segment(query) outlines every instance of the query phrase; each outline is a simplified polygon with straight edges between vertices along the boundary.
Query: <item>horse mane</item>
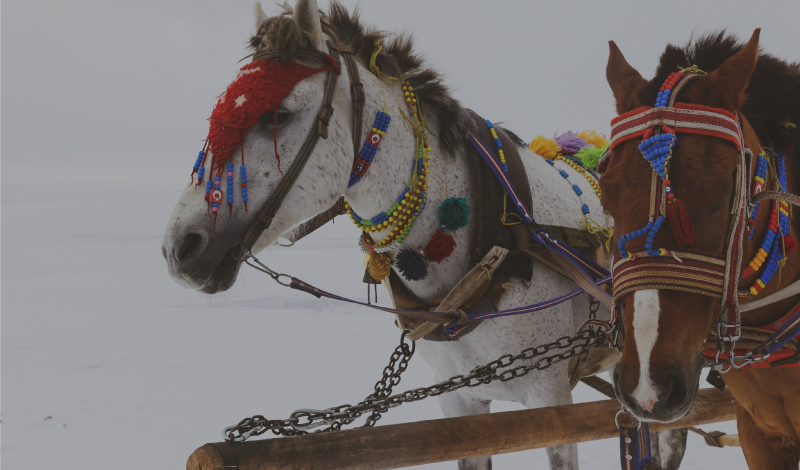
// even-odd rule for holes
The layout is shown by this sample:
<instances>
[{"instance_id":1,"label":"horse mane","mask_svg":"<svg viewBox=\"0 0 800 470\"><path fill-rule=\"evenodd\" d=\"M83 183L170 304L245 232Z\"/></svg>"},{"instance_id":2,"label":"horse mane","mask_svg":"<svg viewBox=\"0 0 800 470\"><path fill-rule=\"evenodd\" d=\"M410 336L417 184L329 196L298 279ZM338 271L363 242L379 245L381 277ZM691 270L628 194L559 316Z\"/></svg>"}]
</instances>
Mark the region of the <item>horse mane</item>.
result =
<instances>
[{"instance_id":1,"label":"horse mane","mask_svg":"<svg viewBox=\"0 0 800 470\"><path fill-rule=\"evenodd\" d=\"M760 52L757 63L746 90L746 101L741 111L753 127L762 142L779 150L800 149L800 62L789 63L765 52ZM645 103L654 100L660 87L671 73L681 68L697 65L703 71L710 72L720 67L724 61L740 51L746 44L734 35L723 30L709 33L691 41L681 47L669 44L661 56L656 75L642 90L645 95L640 96Z\"/></svg>"},{"instance_id":2,"label":"horse mane","mask_svg":"<svg viewBox=\"0 0 800 470\"><path fill-rule=\"evenodd\" d=\"M457 150L464 150L466 143L466 132L475 130L475 124L459 101L454 98L439 72L426 66L425 61L414 51L412 35L408 34L393 35L367 26L362 22L358 8L351 13L341 4L334 0L330 5L328 12L321 12L322 29L324 33L354 50L355 56L365 67L369 67L370 60L375 48L375 40L381 40L383 49L376 58L377 65L384 74L404 79L410 83L424 105L423 111L433 113L438 119L439 128L437 136L447 152L452 154ZM267 19L250 40L250 47L253 51L268 50L279 52L287 60L293 57L296 50L309 44L304 44L295 27L292 18L292 8L285 2L280 15Z\"/></svg>"}]
</instances>

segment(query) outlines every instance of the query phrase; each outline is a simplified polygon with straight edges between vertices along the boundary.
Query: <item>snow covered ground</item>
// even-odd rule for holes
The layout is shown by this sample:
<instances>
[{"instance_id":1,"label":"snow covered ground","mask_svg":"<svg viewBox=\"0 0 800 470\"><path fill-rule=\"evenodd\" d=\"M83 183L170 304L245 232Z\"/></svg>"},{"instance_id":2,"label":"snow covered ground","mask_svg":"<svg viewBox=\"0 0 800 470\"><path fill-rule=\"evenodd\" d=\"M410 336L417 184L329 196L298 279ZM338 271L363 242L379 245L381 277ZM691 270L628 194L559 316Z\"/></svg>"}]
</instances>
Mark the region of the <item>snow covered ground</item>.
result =
<instances>
[{"instance_id":1,"label":"snow covered ground","mask_svg":"<svg viewBox=\"0 0 800 470\"><path fill-rule=\"evenodd\" d=\"M86 469L180 469L196 446L220 440L220 429L254 413L282 419L298 408L321 408L358 401L370 392L399 337L389 314L317 298L279 286L262 274L246 268L231 292L213 298L177 287L167 276L160 250L163 227L183 182L163 178L136 186L112 181L89 185L79 180L54 182L27 196L22 203L4 205L2 326L3 422L2 461L5 470ZM317 286L357 298L364 298L363 269L353 226L341 220L290 248L273 248L266 257L273 268L299 276ZM684 469L746 469L740 448L711 449L696 435L691 435ZM618 461L616 440L579 444L581 469L614 469ZM380 421L381 425L443 417L434 398L392 410ZM544 450L495 456L495 469L548 468ZM419 357L414 358L397 391L433 383L433 374ZM580 384L574 393L578 402L605 398ZM495 402L493 412L520 409L519 404ZM24 185L13 182L3 189L11 194L26 192ZM704 427L735 433L735 422ZM455 462L443 462L425 468L454 469ZM379 299L387 302L387 295L379 289Z\"/></svg>"}]
</instances>

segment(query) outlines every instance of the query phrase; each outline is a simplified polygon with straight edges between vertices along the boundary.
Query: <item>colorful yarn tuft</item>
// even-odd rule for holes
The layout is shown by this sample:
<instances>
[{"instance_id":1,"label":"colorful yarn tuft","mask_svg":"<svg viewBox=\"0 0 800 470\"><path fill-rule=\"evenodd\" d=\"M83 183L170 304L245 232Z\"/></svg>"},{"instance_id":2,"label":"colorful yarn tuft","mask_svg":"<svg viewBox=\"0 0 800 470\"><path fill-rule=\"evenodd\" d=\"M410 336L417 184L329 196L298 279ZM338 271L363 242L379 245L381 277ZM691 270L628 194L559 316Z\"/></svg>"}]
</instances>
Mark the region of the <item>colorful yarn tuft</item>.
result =
<instances>
[{"instance_id":1,"label":"colorful yarn tuft","mask_svg":"<svg viewBox=\"0 0 800 470\"><path fill-rule=\"evenodd\" d=\"M562 153L570 155L589 145L587 141L570 131L554 137L554 139L560 148Z\"/></svg>"},{"instance_id":2,"label":"colorful yarn tuft","mask_svg":"<svg viewBox=\"0 0 800 470\"><path fill-rule=\"evenodd\" d=\"M795 246L796 248L797 243L794 238L790 235L784 235L782 242L783 242L784 249L784 253L787 254L794 250Z\"/></svg>"},{"instance_id":3,"label":"colorful yarn tuft","mask_svg":"<svg viewBox=\"0 0 800 470\"><path fill-rule=\"evenodd\" d=\"M561 149L556 141L540 135L535 138L529 145L528 148L540 156L544 158L554 159L561 151Z\"/></svg>"},{"instance_id":4,"label":"colorful yarn tuft","mask_svg":"<svg viewBox=\"0 0 800 470\"><path fill-rule=\"evenodd\" d=\"M584 140L590 145L597 148L603 148L607 147L611 142L603 136L592 130L587 130L582 132L577 135Z\"/></svg>"},{"instance_id":5,"label":"colorful yarn tuft","mask_svg":"<svg viewBox=\"0 0 800 470\"><path fill-rule=\"evenodd\" d=\"M424 280L427 276L428 262L423 254L410 248L404 248L397 254L395 263L398 270L404 278L410 281L415 281Z\"/></svg>"},{"instance_id":6,"label":"colorful yarn tuft","mask_svg":"<svg viewBox=\"0 0 800 470\"><path fill-rule=\"evenodd\" d=\"M598 161L608 147L606 146L599 147L590 145L579 150L574 156L582 162L585 168L593 171L597 170Z\"/></svg>"},{"instance_id":7,"label":"colorful yarn tuft","mask_svg":"<svg viewBox=\"0 0 800 470\"><path fill-rule=\"evenodd\" d=\"M667 217L670 222L671 229L678 246L682 246L691 245L695 236L693 226L689 218L684 205L681 200L675 198L667 204Z\"/></svg>"},{"instance_id":8,"label":"colorful yarn tuft","mask_svg":"<svg viewBox=\"0 0 800 470\"><path fill-rule=\"evenodd\" d=\"M439 220L442 225L449 230L456 230L467 225L469 220L470 209L466 198L461 198L451 197L444 200L442 204L439 208Z\"/></svg>"},{"instance_id":9,"label":"colorful yarn tuft","mask_svg":"<svg viewBox=\"0 0 800 470\"><path fill-rule=\"evenodd\" d=\"M452 235L444 234L444 227L441 227L432 237L426 247L424 248L425 258L432 262L441 263L444 259L448 257L453 253L456 243Z\"/></svg>"},{"instance_id":10,"label":"colorful yarn tuft","mask_svg":"<svg viewBox=\"0 0 800 470\"><path fill-rule=\"evenodd\" d=\"M367 268L369 273L372 278L378 281L381 281L390 275L392 261L389 256L383 253L376 253L368 252L367 257Z\"/></svg>"},{"instance_id":11,"label":"colorful yarn tuft","mask_svg":"<svg viewBox=\"0 0 800 470\"><path fill-rule=\"evenodd\" d=\"M212 171L230 158L233 151L242 144L249 128L256 123L265 112L278 109L279 103L290 94L296 84L313 75L335 68L332 58L330 64L320 68L314 68L294 62L281 63L277 60L261 60L250 63L241 68L236 78L219 97L210 118L210 128L208 137L209 149L213 155Z\"/></svg>"}]
</instances>

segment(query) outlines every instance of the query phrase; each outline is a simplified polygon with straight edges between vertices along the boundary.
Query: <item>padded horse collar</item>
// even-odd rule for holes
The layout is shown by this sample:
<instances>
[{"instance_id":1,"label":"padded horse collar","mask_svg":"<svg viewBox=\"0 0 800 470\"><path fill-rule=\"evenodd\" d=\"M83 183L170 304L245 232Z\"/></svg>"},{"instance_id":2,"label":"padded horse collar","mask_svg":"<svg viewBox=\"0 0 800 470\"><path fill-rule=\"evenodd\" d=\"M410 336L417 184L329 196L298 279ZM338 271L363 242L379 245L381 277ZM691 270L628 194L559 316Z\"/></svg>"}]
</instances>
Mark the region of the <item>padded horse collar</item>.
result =
<instances>
[{"instance_id":1,"label":"padded horse collar","mask_svg":"<svg viewBox=\"0 0 800 470\"><path fill-rule=\"evenodd\" d=\"M327 44L330 51L330 56L314 48L303 48L294 53L297 58L313 60L329 63L332 59L336 67L327 71L322 104L316 119L316 124L309 132L295 159L276 189L259 211L252 225L245 233L241 241L237 260L242 261L250 255L250 251L265 230L270 226L282 203L299 176L312 153L319 138L327 139L329 122L334 110L332 102L341 68L340 55L344 59L348 72L353 109L352 118L354 159L358 156L361 140L361 131L365 98L363 86L361 82L355 57L352 49L329 40ZM285 56L273 51L264 51L255 54L252 60L284 60Z\"/></svg>"}]
</instances>

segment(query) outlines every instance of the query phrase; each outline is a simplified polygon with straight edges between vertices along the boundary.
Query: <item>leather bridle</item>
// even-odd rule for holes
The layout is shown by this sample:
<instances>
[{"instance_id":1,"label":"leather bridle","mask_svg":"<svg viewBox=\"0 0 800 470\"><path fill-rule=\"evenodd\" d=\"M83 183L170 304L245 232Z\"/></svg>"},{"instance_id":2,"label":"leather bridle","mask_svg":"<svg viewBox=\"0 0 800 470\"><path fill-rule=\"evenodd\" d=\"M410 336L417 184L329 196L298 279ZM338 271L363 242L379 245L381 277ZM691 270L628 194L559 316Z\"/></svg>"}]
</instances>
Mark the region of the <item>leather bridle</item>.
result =
<instances>
[{"instance_id":1,"label":"leather bridle","mask_svg":"<svg viewBox=\"0 0 800 470\"><path fill-rule=\"evenodd\" d=\"M649 129L669 126L676 132L708 135L730 141L736 145L739 155L736 174L734 203L725 252L713 253L667 246L658 257L643 251L635 252L631 258L615 257L612 272L613 277L614 307L612 322L622 330L624 323L624 311L621 305L625 296L639 290L658 289L690 292L722 299L716 331L720 349L732 350L741 333L741 310L738 299L750 297L748 292L737 290L743 254L743 245L750 205L765 199L777 199L800 206L800 198L794 195L772 191L765 191L751 197L750 192L752 153L746 146L739 116L722 109L677 103L678 93L689 81L705 77L705 73L686 73L675 86L665 107L642 107L617 117L612 122L611 143L609 149L599 162L599 170L604 172L614 148L621 143L645 135ZM651 221L655 215L662 214L666 198L663 182L653 169L651 192ZM780 291L772 296L773 302L779 300ZM788 289L796 289L796 282Z\"/></svg>"},{"instance_id":2,"label":"leather bridle","mask_svg":"<svg viewBox=\"0 0 800 470\"><path fill-rule=\"evenodd\" d=\"M312 47L305 47L296 51L293 58L313 60L328 64L334 63L336 67L327 71L322 104L316 119L316 125L312 126L294 160L275 190L256 215L254 222L245 233L239 245L239 253L232 252L234 258L241 262L251 256L251 250L264 231L268 229L286 197L304 168L320 138L327 139L329 122L334 112L332 103L341 67L340 56L344 61L348 72L353 110L351 122L353 131L353 143L354 159L358 155L361 144L361 131L365 96L353 50L346 46L327 40L330 56ZM253 61L262 60L286 60L283 54L272 51L260 51L253 56Z\"/></svg>"}]
</instances>

